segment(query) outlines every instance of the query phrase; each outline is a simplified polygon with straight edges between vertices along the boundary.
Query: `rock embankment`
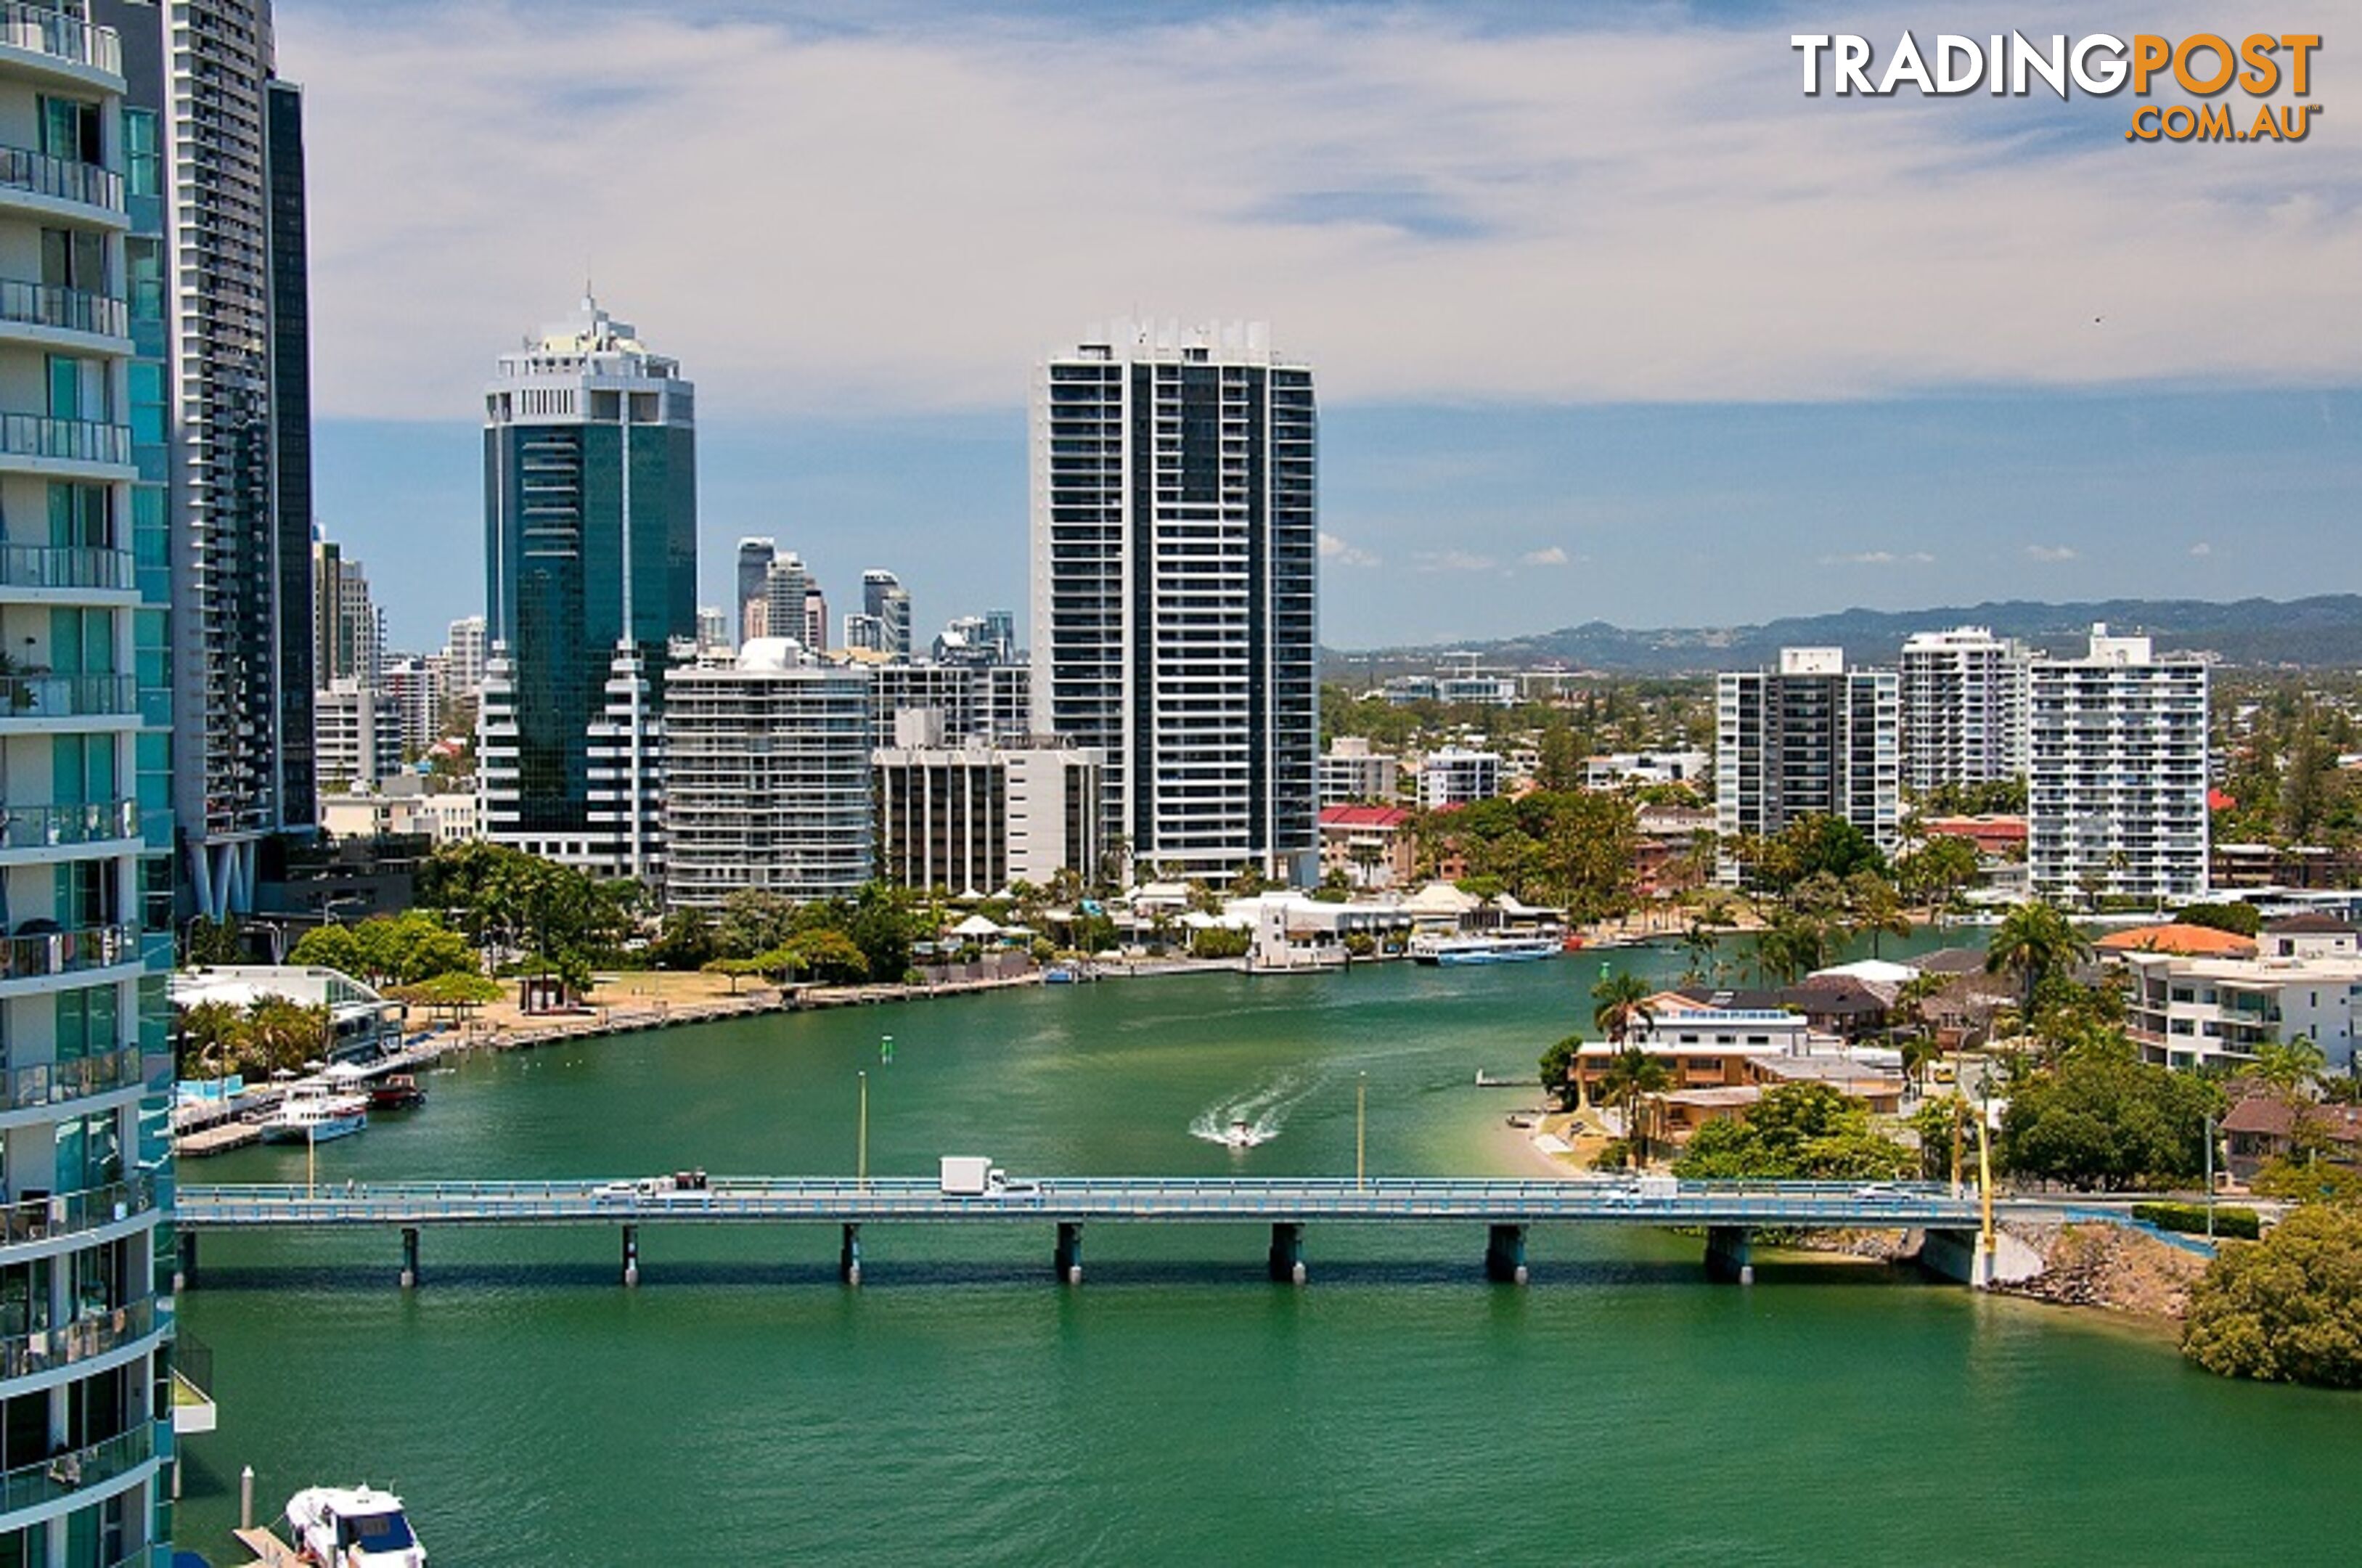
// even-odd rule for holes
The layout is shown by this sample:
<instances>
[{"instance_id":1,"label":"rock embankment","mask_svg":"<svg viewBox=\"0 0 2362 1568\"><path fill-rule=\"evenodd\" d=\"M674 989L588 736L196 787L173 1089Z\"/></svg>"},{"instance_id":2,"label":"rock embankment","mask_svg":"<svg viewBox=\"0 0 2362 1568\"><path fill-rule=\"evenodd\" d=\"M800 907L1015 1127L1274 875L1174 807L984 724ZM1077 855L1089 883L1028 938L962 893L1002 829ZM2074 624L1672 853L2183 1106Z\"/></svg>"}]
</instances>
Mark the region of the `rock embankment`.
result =
<instances>
[{"instance_id":1,"label":"rock embankment","mask_svg":"<svg viewBox=\"0 0 2362 1568\"><path fill-rule=\"evenodd\" d=\"M2044 1254L2046 1267L2037 1276L2003 1287L2009 1293L2069 1306L2093 1308L2175 1321L2186 1316L2191 1287L2205 1269L2207 1260L2143 1234L2109 1224L2070 1224L2059 1226L2012 1226L2012 1231Z\"/></svg>"}]
</instances>

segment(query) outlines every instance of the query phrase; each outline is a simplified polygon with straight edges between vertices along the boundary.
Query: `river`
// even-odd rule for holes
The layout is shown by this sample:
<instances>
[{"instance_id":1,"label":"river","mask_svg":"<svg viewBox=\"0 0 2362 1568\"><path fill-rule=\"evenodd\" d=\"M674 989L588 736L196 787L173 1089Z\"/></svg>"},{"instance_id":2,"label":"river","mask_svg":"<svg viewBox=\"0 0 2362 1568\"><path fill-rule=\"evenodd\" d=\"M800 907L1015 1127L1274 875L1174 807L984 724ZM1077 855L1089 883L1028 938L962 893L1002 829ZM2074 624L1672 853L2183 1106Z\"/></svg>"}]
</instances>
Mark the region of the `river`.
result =
<instances>
[{"instance_id":1,"label":"river","mask_svg":"<svg viewBox=\"0 0 2362 1568\"><path fill-rule=\"evenodd\" d=\"M1529 1289L1481 1283L1481 1229L1308 1230L1308 1289L1265 1284L1260 1231L1090 1226L1081 1289L1051 1284L1047 1230L866 1231L863 1287L835 1284L833 1231L645 1230L641 1287L621 1289L613 1232L425 1233L423 1286L399 1292L392 1236L209 1236L180 1320L212 1350L220 1430L190 1441L179 1542L232 1562L238 1467L252 1464L264 1514L304 1484L370 1482L401 1490L438 1568L695 1562L1797 1562L2327 1560L2351 1550L2350 1483L2362 1460L2362 1397L2223 1382L2185 1367L2163 1333L1930 1283L1880 1265L1770 1261L1751 1289L1705 1284L1695 1239L1606 1230L1537 1230ZM1015 1174L1351 1174L1356 1085L1366 1078L1371 1171L1522 1175L1536 1167L1502 1117L1531 1095L1473 1087L1476 1071L1529 1074L1540 1047L1587 1018L1595 958L1482 971L1373 966L1323 977L1171 977L722 1023L469 1061L431 1076L429 1106L318 1152L321 1181L644 1174L686 1166L754 1175L851 1171L859 1072L868 1073L872 1172L923 1175L942 1153L987 1154ZM186 1166L184 1180L304 1180L303 1151L257 1149ZM1270 1143L1236 1154L1191 1132L1238 1115L1271 1126ZM1617 959L1666 976L1678 960L1637 954Z\"/></svg>"}]
</instances>

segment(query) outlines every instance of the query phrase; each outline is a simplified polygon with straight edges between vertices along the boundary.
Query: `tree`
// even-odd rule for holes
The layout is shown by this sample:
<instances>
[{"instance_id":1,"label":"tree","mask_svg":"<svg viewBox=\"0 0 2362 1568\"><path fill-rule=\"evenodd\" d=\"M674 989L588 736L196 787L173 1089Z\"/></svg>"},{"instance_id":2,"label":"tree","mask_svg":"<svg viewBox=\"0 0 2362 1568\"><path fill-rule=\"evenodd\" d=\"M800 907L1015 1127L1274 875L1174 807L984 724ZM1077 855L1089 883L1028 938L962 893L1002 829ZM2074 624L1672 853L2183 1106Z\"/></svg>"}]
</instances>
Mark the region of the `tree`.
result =
<instances>
[{"instance_id":1,"label":"tree","mask_svg":"<svg viewBox=\"0 0 2362 1568\"><path fill-rule=\"evenodd\" d=\"M1194 933L1188 944L1191 956L1201 959L1234 959L1246 955L1253 944L1249 933L1218 926L1201 928Z\"/></svg>"},{"instance_id":2,"label":"tree","mask_svg":"<svg viewBox=\"0 0 2362 1568\"><path fill-rule=\"evenodd\" d=\"M505 988L498 982L472 971L448 971L414 983L396 988L392 994L408 1004L425 1007L432 1012L463 1013L471 1009L501 999Z\"/></svg>"},{"instance_id":3,"label":"tree","mask_svg":"<svg viewBox=\"0 0 2362 1568\"><path fill-rule=\"evenodd\" d=\"M2090 942L2059 911L2046 903L2031 900L2015 905L2005 914L1989 944L1986 965L1987 973L2013 973L2020 978L2025 1017L2032 1019L2036 994L2044 977L2091 959L2093 950Z\"/></svg>"},{"instance_id":4,"label":"tree","mask_svg":"<svg viewBox=\"0 0 2362 1568\"><path fill-rule=\"evenodd\" d=\"M2257 937L2261 932L2261 912L2255 905L2243 902L2207 902L2188 905L2177 911L2175 918L2182 923L2217 930L2251 938Z\"/></svg>"},{"instance_id":5,"label":"tree","mask_svg":"<svg viewBox=\"0 0 2362 1568\"><path fill-rule=\"evenodd\" d=\"M1979 854L1970 842L1958 836L1941 835L1930 839L1900 858L1896 867L1900 888L1905 894L1923 903L1932 922L1939 908L1948 905L1957 893L1975 881L1980 870Z\"/></svg>"},{"instance_id":6,"label":"tree","mask_svg":"<svg viewBox=\"0 0 2362 1568\"><path fill-rule=\"evenodd\" d=\"M1903 909L1895 887L1887 878L1873 870L1862 869L1849 875L1843 883L1847 926L1853 935L1868 934L1871 937L1873 957L1880 955L1882 936L1889 934L1908 938L1915 928Z\"/></svg>"},{"instance_id":7,"label":"tree","mask_svg":"<svg viewBox=\"0 0 2362 1568\"><path fill-rule=\"evenodd\" d=\"M225 1077L246 1038L246 1016L240 1009L226 1001L209 1000L194 1004L181 1012L177 1070L180 1077Z\"/></svg>"},{"instance_id":8,"label":"tree","mask_svg":"<svg viewBox=\"0 0 2362 1568\"><path fill-rule=\"evenodd\" d=\"M783 895L762 889L748 888L735 890L725 897L715 926L713 941L716 952L726 957L747 958L776 949L794 933L797 904Z\"/></svg>"},{"instance_id":9,"label":"tree","mask_svg":"<svg viewBox=\"0 0 2362 1568\"><path fill-rule=\"evenodd\" d=\"M2310 1101L2309 1091L2325 1066L2325 1057L2320 1047L2310 1039L2301 1036L2288 1042L2267 1040L2256 1046L2254 1073L2285 1099Z\"/></svg>"},{"instance_id":10,"label":"tree","mask_svg":"<svg viewBox=\"0 0 2362 1568\"><path fill-rule=\"evenodd\" d=\"M651 964L663 970L701 970L719 951L714 920L703 910L681 907L666 914L648 954Z\"/></svg>"},{"instance_id":11,"label":"tree","mask_svg":"<svg viewBox=\"0 0 2362 1568\"><path fill-rule=\"evenodd\" d=\"M818 928L800 932L771 950L751 961L761 973L789 976L808 971L823 983L854 984L876 975L867 955L848 933L833 929ZM896 970L893 977L900 978L901 971Z\"/></svg>"},{"instance_id":12,"label":"tree","mask_svg":"<svg viewBox=\"0 0 2362 1568\"><path fill-rule=\"evenodd\" d=\"M2258 1242L2227 1242L2192 1289L2181 1340L2184 1356L2220 1375L2362 1388L2362 1211L2330 1204L2301 1205Z\"/></svg>"},{"instance_id":13,"label":"tree","mask_svg":"<svg viewBox=\"0 0 2362 1568\"><path fill-rule=\"evenodd\" d=\"M1911 1149L1871 1129L1867 1110L1827 1084L1809 1081L1771 1087L1740 1119L1711 1121L1698 1130L1673 1165L1677 1175L1698 1179L1803 1179L1837 1180L1892 1179L1909 1174L1919 1158Z\"/></svg>"},{"instance_id":14,"label":"tree","mask_svg":"<svg viewBox=\"0 0 2362 1568\"><path fill-rule=\"evenodd\" d=\"M2223 1111L2223 1092L2211 1082L2141 1061L2121 1036L2079 1044L2063 1053L2056 1066L2034 1071L2012 1085L2012 1097L2002 1121L2001 1154L2007 1168L2018 1174L2065 1183L2080 1190L2116 1190L2196 1178L2205 1167L2206 1121Z\"/></svg>"},{"instance_id":15,"label":"tree","mask_svg":"<svg viewBox=\"0 0 2362 1568\"><path fill-rule=\"evenodd\" d=\"M1600 1078L1599 1092L1602 1099L1621 1110L1627 1141L1637 1165L1648 1164L1649 1135L1642 1113L1645 1107L1674 1087L1674 1077L1667 1064L1635 1046L1627 1046L1611 1056Z\"/></svg>"},{"instance_id":16,"label":"tree","mask_svg":"<svg viewBox=\"0 0 2362 1568\"><path fill-rule=\"evenodd\" d=\"M1555 1043L1541 1055L1539 1063L1540 1080L1545 1089L1562 1105L1565 1102L1583 1042L1581 1035L1570 1034Z\"/></svg>"},{"instance_id":17,"label":"tree","mask_svg":"<svg viewBox=\"0 0 2362 1568\"><path fill-rule=\"evenodd\" d=\"M1649 1002L1653 991L1639 976L1627 970L1604 975L1590 989L1595 1003L1594 1024L1613 1044L1621 1046L1637 1027L1646 1027L1655 1018Z\"/></svg>"},{"instance_id":18,"label":"tree","mask_svg":"<svg viewBox=\"0 0 2362 1568\"><path fill-rule=\"evenodd\" d=\"M1809 914L1783 911L1751 939L1753 964L1760 977L1769 982L1789 985L1804 974L1824 967L1835 947L1834 934L1827 922Z\"/></svg>"},{"instance_id":19,"label":"tree","mask_svg":"<svg viewBox=\"0 0 2362 1568\"><path fill-rule=\"evenodd\" d=\"M916 922L908 892L875 879L862 888L844 925L844 933L863 954L868 977L886 981L899 981L910 969L912 943L916 938Z\"/></svg>"},{"instance_id":20,"label":"tree","mask_svg":"<svg viewBox=\"0 0 2362 1568\"><path fill-rule=\"evenodd\" d=\"M193 967L242 964L250 961L242 926L235 916L216 921L199 918L190 925L182 956L183 966Z\"/></svg>"},{"instance_id":21,"label":"tree","mask_svg":"<svg viewBox=\"0 0 2362 1568\"><path fill-rule=\"evenodd\" d=\"M365 977L359 944L352 927L338 923L327 923L303 933L287 955L291 963L335 969L348 975Z\"/></svg>"},{"instance_id":22,"label":"tree","mask_svg":"<svg viewBox=\"0 0 2362 1568\"><path fill-rule=\"evenodd\" d=\"M330 1017L326 1006L309 1007L281 996L262 996L248 1008L244 1041L251 1056L266 1072L295 1071L325 1055L330 1033Z\"/></svg>"}]
</instances>

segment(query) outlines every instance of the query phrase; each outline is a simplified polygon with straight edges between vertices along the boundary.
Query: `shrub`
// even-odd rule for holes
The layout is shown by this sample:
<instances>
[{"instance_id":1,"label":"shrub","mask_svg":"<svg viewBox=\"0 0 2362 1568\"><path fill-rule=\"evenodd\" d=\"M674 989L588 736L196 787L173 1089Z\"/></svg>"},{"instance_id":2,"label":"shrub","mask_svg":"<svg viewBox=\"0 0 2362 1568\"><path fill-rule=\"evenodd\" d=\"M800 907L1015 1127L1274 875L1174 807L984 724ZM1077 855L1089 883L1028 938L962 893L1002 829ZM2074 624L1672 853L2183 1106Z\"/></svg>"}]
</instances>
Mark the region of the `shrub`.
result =
<instances>
[{"instance_id":1,"label":"shrub","mask_svg":"<svg viewBox=\"0 0 2362 1568\"><path fill-rule=\"evenodd\" d=\"M2169 1231L2188 1234L2203 1234L2207 1230L2207 1209L2202 1203L2171 1202L2150 1202L2133 1205L2131 1217ZM2260 1231L2258 1213L2251 1208L2217 1205L2213 1212L2213 1230L2216 1236L2255 1240Z\"/></svg>"},{"instance_id":2,"label":"shrub","mask_svg":"<svg viewBox=\"0 0 2362 1568\"><path fill-rule=\"evenodd\" d=\"M2312 1204L2300 1208L2261 1242L2228 1243L2192 1288L2182 1340L2184 1355L2218 1375L2345 1387L2362 1387L2362 1213L2337 1206Z\"/></svg>"}]
</instances>

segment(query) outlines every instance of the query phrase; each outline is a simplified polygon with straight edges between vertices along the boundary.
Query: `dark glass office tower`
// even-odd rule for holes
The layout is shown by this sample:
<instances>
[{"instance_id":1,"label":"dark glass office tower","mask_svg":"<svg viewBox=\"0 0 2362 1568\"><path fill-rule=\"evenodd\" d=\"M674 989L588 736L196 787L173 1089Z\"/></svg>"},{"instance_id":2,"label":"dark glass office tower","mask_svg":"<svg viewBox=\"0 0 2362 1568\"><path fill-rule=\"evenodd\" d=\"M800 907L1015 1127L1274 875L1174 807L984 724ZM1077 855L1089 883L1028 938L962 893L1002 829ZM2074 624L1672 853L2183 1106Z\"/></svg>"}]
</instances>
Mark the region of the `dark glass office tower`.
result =
<instances>
[{"instance_id":1,"label":"dark glass office tower","mask_svg":"<svg viewBox=\"0 0 2362 1568\"><path fill-rule=\"evenodd\" d=\"M586 299L579 315L503 356L487 398L485 456L489 635L492 643L481 732L486 835L606 875L651 876L639 838L592 811L594 784L655 809L661 758L654 730L668 641L696 635L694 391L672 359L649 352L623 324ZM650 693L611 709L609 687L623 658L634 660ZM591 730L605 730L628 777L596 778Z\"/></svg>"}]
</instances>

